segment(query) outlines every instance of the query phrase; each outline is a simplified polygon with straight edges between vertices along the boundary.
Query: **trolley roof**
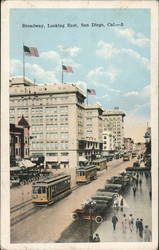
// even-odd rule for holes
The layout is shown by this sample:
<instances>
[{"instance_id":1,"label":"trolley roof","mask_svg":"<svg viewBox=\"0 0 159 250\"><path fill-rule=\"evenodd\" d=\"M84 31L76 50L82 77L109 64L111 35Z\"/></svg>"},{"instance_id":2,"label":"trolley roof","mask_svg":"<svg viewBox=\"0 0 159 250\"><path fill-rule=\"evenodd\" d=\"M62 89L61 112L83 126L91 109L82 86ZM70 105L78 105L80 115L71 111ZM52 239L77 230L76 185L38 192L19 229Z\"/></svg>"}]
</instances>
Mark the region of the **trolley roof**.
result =
<instances>
[{"instance_id":1,"label":"trolley roof","mask_svg":"<svg viewBox=\"0 0 159 250\"><path fill-rule=\"evenodd\" d=\"M63 173L58 173L60 174L56 174L52 176L48 176L33 183L33 185L40 185L40 184L42 185L47 184L51 184L52 182L56 182L60 180L60 181L72 178L70 177L71 176Z\"/></svg>"},{"instance_id":2,"label":"trolley roof","mask_svg":"<svg viewBox=\"0 0 159 250\"><path fill-rule=\"evenodd\" d=\"M88 165L90 166L83 166L76 169L76 171L87 171L92 169L96 169L96 167L92 165Z\"/></svg>"},{"instance_id":3,"label":"trolley roof","mask_svg":"<svg viewBox=\"0 0 159 250\"><path fill-rule=\"evenodd\" d=\"M107 160L106 158L99 158L101 159L97 159L93 160L93 163L98 163L99 161L99 163L104 161L108 161Z\"/></svg>"}]
</instances>

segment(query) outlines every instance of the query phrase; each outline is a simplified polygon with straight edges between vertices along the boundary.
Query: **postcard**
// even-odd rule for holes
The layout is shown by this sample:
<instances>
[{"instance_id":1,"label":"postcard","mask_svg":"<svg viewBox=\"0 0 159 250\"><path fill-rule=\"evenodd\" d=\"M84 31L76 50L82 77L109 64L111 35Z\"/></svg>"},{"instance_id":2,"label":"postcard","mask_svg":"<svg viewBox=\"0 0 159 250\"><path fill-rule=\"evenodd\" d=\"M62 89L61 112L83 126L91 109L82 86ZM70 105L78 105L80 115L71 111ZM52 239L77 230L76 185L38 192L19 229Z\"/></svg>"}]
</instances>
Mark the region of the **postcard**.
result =
<instances>
[{"instance_id":1,"label":"postcard","mask_svg":"<svg viewBox=\"0 0 159 250\"><path fill-rule=\"evenodd\" d=\"M2 42L1 133L1 178L1 249L8 249L110 249L146 249L153 250L157 249L158 187L158 120L158 36L157 32L158 24L158 1L21 1L4 1L2 5Z\"/></svg>"}]
</instances>

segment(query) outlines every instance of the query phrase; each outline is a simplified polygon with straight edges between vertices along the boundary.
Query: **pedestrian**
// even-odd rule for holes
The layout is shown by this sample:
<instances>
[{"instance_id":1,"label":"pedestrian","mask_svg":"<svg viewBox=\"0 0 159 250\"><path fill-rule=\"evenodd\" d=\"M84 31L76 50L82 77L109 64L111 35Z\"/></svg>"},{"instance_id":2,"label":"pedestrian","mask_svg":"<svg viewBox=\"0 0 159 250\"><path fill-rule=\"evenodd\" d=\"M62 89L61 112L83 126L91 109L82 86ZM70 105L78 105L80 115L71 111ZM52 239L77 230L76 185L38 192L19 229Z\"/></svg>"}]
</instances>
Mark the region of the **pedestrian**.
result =
<instances>
[{"instance_id":1,"label":"pedestrian","mask_svg":"<svg viewBox=\"0 0 159 250\"><path fill-rule=\"evenodd\" d=\"M100 242L100 239L99 234L96 233L94 239L93 237L93 242Z\"/></svg>"},{"instance_id":2,"label":"pedestrian","mask_svg":"<svg viewBox=\"0 0 159 250\"><path fill-rule=\"evenodd\" d=\"M113 207L118 209L119 207L119 201L117 196L114 200Z\"/></svg>"},{"instance_id":3,"label":"pedestrian","mask_svg":"<svg viewBox=\"0 0 159 250\"><path fill-rule=\"evenodd\" d=\"M136 177L137 175L137 180L139 178L139 174L137 173Z\"/></svg>"},{"instance_id":4,"label":"pedestrian","mask_svg":"<svg viewBox=\"0 0 159 250\"><path fill-rule=\"evenodd\" d=\"M133 185L133 193L135 197L136 194L136 185Z\"/></svg>"},{"instance_id":5,"label":"pedestrian","mask_svg":"<svg viewBox=\"0 0 159 250\"><path fill-rule=\"evenodd\" d=\"M143 219L140 219L138 223L139 233L139 235L142 239L143 237Z\"/></svg>"},{"instance_id":6,"label":"pedestrian","mask_svg":"<svg viewBox=\"0 0 159 250\"><path fill-rule=\"evenodd\" d=\"M122 197L120 203L121 211L123 211L124 202Z\"/></svg>"},{"instance_id":7,"label":"pedestrian","mask_svg":"<svg viewBox=\"0 0 159 250\"><path fill-rule=\"evenodd\" d=\"M151 241L151 237L152 233L150 229L149 230L148 225L145 225L144 232L144 241L146 242L150 242Z\"/></svg>"},{"instance_id":8,"label":"pedestrian","mask_svg":"<svg viewBox=\"0 0 159 250\"><path fill-rule=\"evenodd\" d=\"M136 233L138 233L139 229L139 218L137 218L135 223L136 229Z\"/></svg>"},{"instance_id":9,"label":"pedestrian","mask_svg":"<svg viewBox=\"0 0 159 250\"><path fill-rule=\"evenodd\" d=\"M132 214L130 214L129 217L128 221L129 219L129 228L131 232L133 231L134 219Z\"/></svg>"},{"instance_id":10,"label":"pedestrian","mask_svg":"<svg viewBox=\"0 0 159 250\"><path fill-rule=\"evenodd\" d=\"M126 233L126 229L127 221L126 214L124 214L122 220L122 227L123 233Z\"/></svg>"},{"instance_id":11,"label":"pedestrian","mask_svg":"<svg viewBox=\"0 0 159 250\"><path fill-rule=\"evenodd\" d=\"M152 192L151 194L151 188L149 191L149 197L151 201Z\"/></svg>"},{"instance_id":12,"label":"pedestrian","mask_svg":"<svg viewBox=\"0 0 159 250\"><path fill-rule=\"evenodd\" d=\"M115 231L117 222L118 222L118 219L116 215L114 214L112 217L113 230Z\"/></svg>"},{"instance_id":13,"label":"pedestrian","mask_svg":"<svg viewBox=\"0 0 159 250\"><path fill-rule=\"evenodd\" d=\"M139 182L140 188L142 184L142 179L140 177Z\"/></svg>"}]
</instances>

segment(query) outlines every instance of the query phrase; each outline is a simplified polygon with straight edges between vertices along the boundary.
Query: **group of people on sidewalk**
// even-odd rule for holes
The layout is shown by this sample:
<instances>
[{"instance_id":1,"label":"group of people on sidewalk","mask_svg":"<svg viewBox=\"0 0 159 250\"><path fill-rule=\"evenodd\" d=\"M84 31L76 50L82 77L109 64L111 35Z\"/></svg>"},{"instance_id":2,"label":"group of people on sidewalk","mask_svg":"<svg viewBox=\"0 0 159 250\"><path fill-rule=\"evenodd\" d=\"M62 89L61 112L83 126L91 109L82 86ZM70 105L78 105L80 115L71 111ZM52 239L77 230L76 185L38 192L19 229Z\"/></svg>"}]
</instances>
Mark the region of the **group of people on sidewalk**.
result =
<instances>
[{"instance_id":1,"label":"group of people on sidewalk","mask_svg":"<svg viewBox=\"0 0 159 250\"><path fill-rule=\"evenodd\" d=\"M138 236L143 239L144 242L150 242L151 240L151 235L152 235L151 231L148 226L148 225L143 226L143 219L141 218L142 219L137 218L135 222L135 220L132 214L129 214L128 218L126 215L127 214L123 214L122 218L119 219L116 215L115 212L113 216L112 217L113 232L114 231L116 230L117 223L120 222L121 222L122 226L122 232L125 233L126 233L128 228L129 228L130 232L136 231L135 232L140 235Z\"/></svg>"}]
</instances>

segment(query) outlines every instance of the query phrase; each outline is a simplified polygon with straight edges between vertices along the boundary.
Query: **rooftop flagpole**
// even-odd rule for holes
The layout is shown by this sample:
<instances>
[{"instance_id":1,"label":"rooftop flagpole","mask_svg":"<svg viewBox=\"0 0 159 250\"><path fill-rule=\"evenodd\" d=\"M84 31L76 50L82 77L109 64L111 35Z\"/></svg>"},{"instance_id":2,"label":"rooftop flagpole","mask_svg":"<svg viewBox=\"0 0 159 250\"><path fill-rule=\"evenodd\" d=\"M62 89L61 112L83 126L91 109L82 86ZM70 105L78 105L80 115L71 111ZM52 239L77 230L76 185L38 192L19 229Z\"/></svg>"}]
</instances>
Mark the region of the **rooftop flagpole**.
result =
<instances>
[{"instance_id":1,"label":"rooftop flagpole","mask_svg":"<svg viewBox=\"0 0 159 250\"><path fill-rule=\"evenodd\" d=\"M63 61L61 67L62 65L62 85L63 83Z\"/></svg>"},{"instance_id":2,"label":"rooftop flagpole","mask_svg":"<svg viewBox=\"0 0 159 250\"><path fill-rule=\"evenodd\" d=\"M25 83L25 59L24 46L24 42L23 44L23 80Z\"/></svg>"}]
</instances>

